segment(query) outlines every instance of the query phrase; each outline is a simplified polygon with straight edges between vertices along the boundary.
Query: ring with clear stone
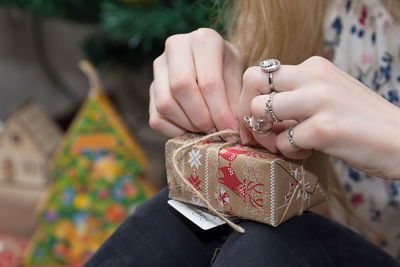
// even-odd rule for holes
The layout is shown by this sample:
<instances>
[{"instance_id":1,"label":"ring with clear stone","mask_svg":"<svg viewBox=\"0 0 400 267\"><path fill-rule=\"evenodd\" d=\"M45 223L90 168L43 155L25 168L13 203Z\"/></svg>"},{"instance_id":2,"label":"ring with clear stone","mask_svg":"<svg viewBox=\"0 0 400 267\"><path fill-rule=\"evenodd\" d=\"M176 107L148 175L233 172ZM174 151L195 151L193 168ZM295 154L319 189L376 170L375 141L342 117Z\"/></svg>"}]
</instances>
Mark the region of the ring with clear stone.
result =
<instances>
[{"instance_id":1,"label":"ring with clear stone","mask_svg":"<svg viewBox=\"0 0 400 267\"><path fill-rule=\"evenodd\" d=\"M265 117L261 117L252 128L253 131L259 134L265 134L269 133L272 127L272 124L268 122L266 118ZM267 129L263 129L266 122L269 123L269 127Z\"/></svg>"},{"instance_id":2,"label":"ring with clear stone","mask_svg":"<svg viewBox=\"0 0 400 267\"><path fill-rule=\"evenodd\" d=\"M270 132L272 127L272 125L270 122L269 128L265 129L263 129L265 121L266 122L268 122L265 117L261 117L254 125L253 122L253 117L249 118L251 117L246 116L245 118L244 116L244 120L247 124L252 130L252 131L257 133L260 134L266 134Z\"/></svg>"},{"instance_id":3,"label":"ring with clear stone","mask_svg":"<svg viewBox=\"0 0 400 267\"><path fill-rule=\"evenodd\" d=\"M269 87L272 93L274 90L274 88L272 76L272 72L276 71L280 66L280 61L276 59L268 59L261 61L259 65L263 71L267 72L269 75L268 74Z\"/></svg>"},{"instance_id":4,"label":"ring with clear stone","mask_svg":"<svg viewBox=\"0 0 400 267\"><path fill-rule=\"evenodd\" d=\"M276 71L280 66L280 61L276 59L267 59L262 61L261 60L260 64L259 64L262 70L269 73L272 72Z\"/></svg>"}]
</instances>

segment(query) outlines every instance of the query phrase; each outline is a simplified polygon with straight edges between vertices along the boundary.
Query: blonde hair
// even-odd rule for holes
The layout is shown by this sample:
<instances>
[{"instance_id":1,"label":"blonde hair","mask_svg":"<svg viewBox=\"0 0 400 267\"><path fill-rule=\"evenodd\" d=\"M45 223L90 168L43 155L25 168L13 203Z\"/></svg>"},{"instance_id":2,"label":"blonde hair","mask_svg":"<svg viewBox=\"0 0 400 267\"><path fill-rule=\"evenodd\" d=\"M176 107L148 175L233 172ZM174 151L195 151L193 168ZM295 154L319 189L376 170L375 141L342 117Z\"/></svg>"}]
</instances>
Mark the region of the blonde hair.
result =
<instances>
[{"instance_id":1,"label":"blonde hair","mask_svg":"<svg viewBox=\"0 0 400 267\"><path fill-rule=\"evenodd\" d=\"M245 66L257 65L261 58L278 58L284 64L298 64L313 55L321 55L323 44L323 23L327 2L326 0L264 0L234 0L231 11L232 15L236 19L231 21L228 32L228 36L231 41L239 47Z\"/></svg>"},{"instance_id":2,"label":"blonde hair","mask_svg":"<svg viewBox=\"0 0 400 267\"><path fill-rule=\"evenodd\" d=\"M231 20L228 29L228 38L239 48L245 67L256 65L263 59L270 58L278 58L282 64L298 64L310 57L316 55L323 55L323 32L325 12L329 1L327 0L233 0L230 9ZM339 206L344 213L343 223L362 233L376 233L369 223L359 218L354 212L344 192L327 156L321 153L315 153L313 157L305 163L321 177L328 179L328 189L330 197L330 203L335 208ZM400 5L400 0L384 0L384 3L395 20L396 18L393 14L399 15Z\"/></svg>"},{"instance_id":3,"label":"blonde hair","mask_svg":"<svg viewBox=\"0 0 400 267\"><path fill-rule=\"evenodd\" d=\"M231 19L227 29L228 39L238 47L241 53L243 61L246 67L259 64L260 59L271 58L278 58L284 64L298 64L310 57L316 55L322 55L323 51L323 30L325 13L329 0L233 0L228 2L232 5L229 8L229 16L235 19ZM400 23L400 0L381 0L393 19L393 23Z\"/></svg>"}]
</instances>

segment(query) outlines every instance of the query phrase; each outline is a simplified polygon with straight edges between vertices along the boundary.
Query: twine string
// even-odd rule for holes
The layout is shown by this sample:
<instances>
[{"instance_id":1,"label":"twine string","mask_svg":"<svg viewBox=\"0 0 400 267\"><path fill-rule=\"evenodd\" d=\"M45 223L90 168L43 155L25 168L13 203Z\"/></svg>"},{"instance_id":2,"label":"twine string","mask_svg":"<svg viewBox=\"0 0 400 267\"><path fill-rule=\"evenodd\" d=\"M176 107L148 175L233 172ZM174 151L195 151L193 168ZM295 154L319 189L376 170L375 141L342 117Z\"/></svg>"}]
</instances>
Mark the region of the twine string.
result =
<instances>
[{"instance_id":1,"label":"twine string","mask_svg":"<svg viewBox=\"0 0 400 267\"><path fill-rule=\"evenodd\" d=\"M301 205L298 215L300 215L303 213L304 209L304 202L303 204L305 193L306 193L305 188L305 175L302 175L301 185L296 185L296 186L291 198L290 199L288 205L287 205L283 214L280 219L279 224L281 224L285 217L298 191L299 190L301 190L302 193L301 198Z\"/></svg>"},{"instance_id":2,"label":"twine string","mask_svg":"<svg viewBox=\"0 0 400 267\"><path fill-rule=\"evenodd\" d=\"M183 151L187 148L191 147L201 142L206 141L214 137L225 135L234 135L239 136L239 131L221 131L203 137L197 140L188 143L175 150L172 156L173 167L179 178L206 206L209 210L235 230L243 234L245 231L243 228L229 220L213 207L212 206L209 201L204 198L198 190L196 190L194 186L188 181L184 178L182 172L179 170L177 158L178 154ZM232 145L237 141L233 140L226 143L218 149L220 150L225 147Z\"/></svg>"}]
</instances>

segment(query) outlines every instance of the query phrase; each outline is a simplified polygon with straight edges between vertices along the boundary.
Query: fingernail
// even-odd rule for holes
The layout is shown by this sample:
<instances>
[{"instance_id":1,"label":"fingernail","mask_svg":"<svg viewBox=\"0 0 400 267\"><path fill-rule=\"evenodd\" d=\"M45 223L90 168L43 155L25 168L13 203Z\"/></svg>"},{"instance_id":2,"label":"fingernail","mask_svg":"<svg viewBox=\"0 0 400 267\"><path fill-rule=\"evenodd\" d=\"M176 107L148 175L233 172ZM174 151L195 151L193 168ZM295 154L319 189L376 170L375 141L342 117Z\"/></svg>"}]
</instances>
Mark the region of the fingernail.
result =
<instances>
[{"instance_id":1,"label":"fingernail","mask_svg":"<svg viewBox=\"0 0 400 267\"><path fill-rule=\"evenodd\" d=\"M218 131L216 130L218 129L214 128L210 130L209 129L208 134L216 133Z\"/></svg>"},{"instance_id":2,"label":"fingernail","mask_svg":"<svg viewBox=\"0 0 400 267\"><path fill-rule=\"evenodd\" d=\"M241 129L240 128L240 132L241 140L243 145L248 144L249 144L250 140L250 139L247 132L245 131L247 130Z\"/></svg>"}]
</instances>

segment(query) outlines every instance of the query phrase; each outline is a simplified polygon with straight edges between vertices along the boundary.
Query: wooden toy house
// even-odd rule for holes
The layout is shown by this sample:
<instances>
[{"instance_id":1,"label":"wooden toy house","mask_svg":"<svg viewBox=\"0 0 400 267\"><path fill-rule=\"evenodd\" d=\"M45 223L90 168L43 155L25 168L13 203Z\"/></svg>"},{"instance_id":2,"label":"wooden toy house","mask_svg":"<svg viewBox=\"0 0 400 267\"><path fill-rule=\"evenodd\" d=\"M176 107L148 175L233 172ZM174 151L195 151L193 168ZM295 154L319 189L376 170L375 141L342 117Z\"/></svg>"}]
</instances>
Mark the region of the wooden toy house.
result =
<instances>
[{"instance_id":1,"label":"wooden toy house","mask_svg":"<svg viewBox=\"0 0 400 267\"><path fill-rule=\"evenodd\" d=\"M0 185L11 185L29 187L42 188L46 186L48 181L47 162L62 137L60 129L56 126L39 105L32 101L28 101L17 108L8 118L0 135Z\"/></svg>"}]
</instances>

